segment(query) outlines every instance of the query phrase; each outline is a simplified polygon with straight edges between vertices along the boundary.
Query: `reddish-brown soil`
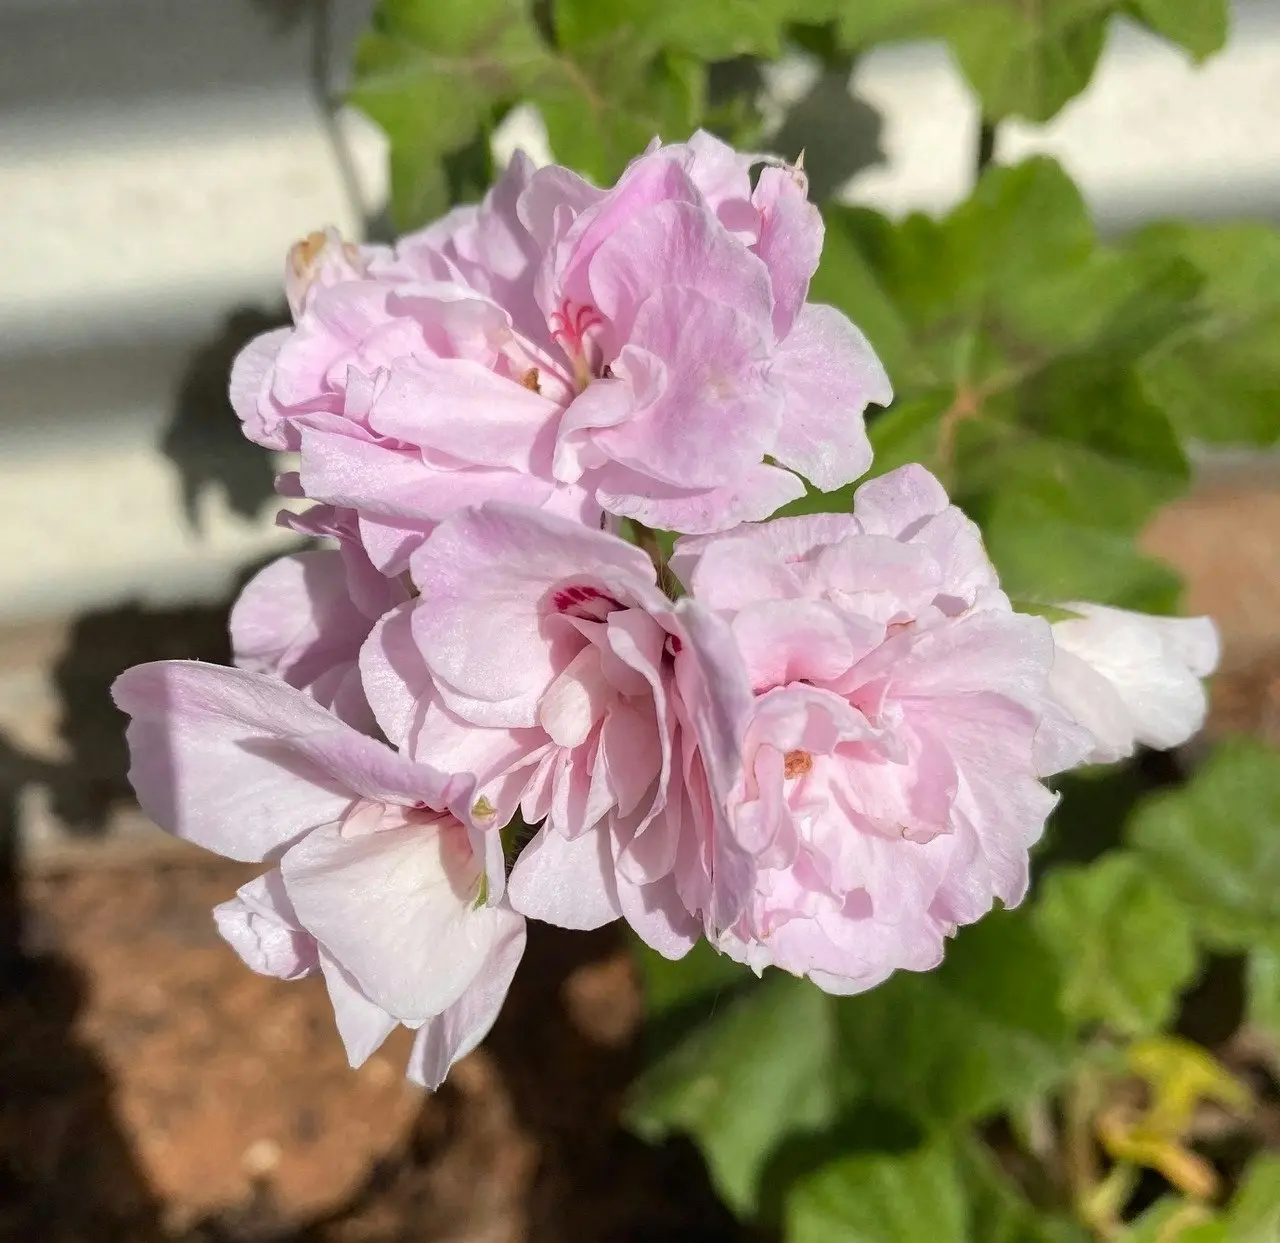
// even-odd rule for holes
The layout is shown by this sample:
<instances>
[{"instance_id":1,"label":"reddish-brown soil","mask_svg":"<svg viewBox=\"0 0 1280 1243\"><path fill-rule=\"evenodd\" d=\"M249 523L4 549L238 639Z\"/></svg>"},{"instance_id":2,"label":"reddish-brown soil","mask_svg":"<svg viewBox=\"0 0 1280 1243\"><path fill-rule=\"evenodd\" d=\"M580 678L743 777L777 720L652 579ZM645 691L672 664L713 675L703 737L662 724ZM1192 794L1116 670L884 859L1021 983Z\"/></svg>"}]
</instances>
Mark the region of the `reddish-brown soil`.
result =
<instances>
[{"instance_id":1,"label":"reddish-brown soil","mask_svg":"<svg viewBox=\"0 0 1280 1243\"><path fill-rule=\"evenodd\" d=\"M33 880L27 887L28 944L35 956L0 1011L0 1172L0 1239L52 1243L149 1240L469 1241L726 1240L735 1237L731 1220L710 1194L697 1155L683 1145L650 1150L616 1126L619 1097L634 1067L639 998L626 952L611 935L536 935L502 1018L485 1048L459 1066L442 1092L430 1097L403 1081L404 1039L393 1039L359 1071L349 1070L318 978L290 984L255 976L217 938L208 912L247 876L243 866L196 862L155 867L95 868Z\"/></svg>"}]
</instances>

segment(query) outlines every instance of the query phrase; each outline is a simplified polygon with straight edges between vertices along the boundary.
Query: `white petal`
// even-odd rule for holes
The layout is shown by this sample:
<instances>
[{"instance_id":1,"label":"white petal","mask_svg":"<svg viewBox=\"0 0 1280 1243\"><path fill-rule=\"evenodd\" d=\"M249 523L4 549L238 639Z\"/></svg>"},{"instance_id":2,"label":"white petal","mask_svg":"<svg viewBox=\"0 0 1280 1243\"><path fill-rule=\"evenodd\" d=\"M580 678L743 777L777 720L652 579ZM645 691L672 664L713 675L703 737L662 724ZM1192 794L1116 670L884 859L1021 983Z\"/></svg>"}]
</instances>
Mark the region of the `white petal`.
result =
<instances>
[{"instance_id":1,"label":"white petal","mask_svg":"<svg viewBox=\"0 0 1280 1243\"><path fill-rule=\"evenodd\" d=\"M1203 725L1208 701L1201 680L1216 667L1218 656L1217 633L1208 618L1186 619L1164 618L1088 604L1071 604L1066 606L1082 616L1053 624L1056 650L1076 656L1109 684L1126 711L1134 741L1163 750L1182 744ZM1075 690L1080 695L1080 674L1075 670Z\"/></svg>"},{"instance_id":2,"label":"white petal","mask_svg":"<svg viewBox=\"0 0 1280 1243\"><path fill-rule=\"evenodd\" d=\"M444 1013L426 1022L416 1036L408 1068L409 1078L432 1090L440 1086L453 1064L477 1047L489 1032L500 1011L525 948L526 938L525 920L514 912L500 911L501 921L490 954L476 979L466 993Z\"/></svg>"},{"instance_id":3,"label":"white petal","mask_svg":"<svg viewBox=\"0 0 1280 1243\"><path fill-rule=\"evenodd\" d=\"M367 998L354 979L323 949L320 954L320 965L334 1010L335 1020L352 1068L360 1067L398 1025L395 1019Z\"/></svg>"},{"instance_id":4,"label":"white petal","mask_svg":"<svg viewBox=\"0 0 1280 1243\"><path fill-rule=\"evenodd\" d=\"M402 1021L426 1019L443 1012L466 992L489 952L496 932L495 911L475 905L479 890L480 868L461 825L448 821L397 828L347 839L332 825L310 834L287 852L280 867L300 921L350 974L372 1001Z\"/></svg>"},{"instance_id":5,"label":"white petal","mask_svg":"<svg viewBox=\"0 0 1280 1243\"><path fill-rule=\"evenodd\" d=\"M162 828L228 857L246 861L261 861L313 827L337 820L353 799L353 793L321 766L284 750L286 738L319 730L343 731L343 724L301 692L265 675L188 661L165 661L136 667L119 676L112 690L117 705L132 717L127 733L131 758L130 778L143 808Z\"/></svg>"}]
</instances>

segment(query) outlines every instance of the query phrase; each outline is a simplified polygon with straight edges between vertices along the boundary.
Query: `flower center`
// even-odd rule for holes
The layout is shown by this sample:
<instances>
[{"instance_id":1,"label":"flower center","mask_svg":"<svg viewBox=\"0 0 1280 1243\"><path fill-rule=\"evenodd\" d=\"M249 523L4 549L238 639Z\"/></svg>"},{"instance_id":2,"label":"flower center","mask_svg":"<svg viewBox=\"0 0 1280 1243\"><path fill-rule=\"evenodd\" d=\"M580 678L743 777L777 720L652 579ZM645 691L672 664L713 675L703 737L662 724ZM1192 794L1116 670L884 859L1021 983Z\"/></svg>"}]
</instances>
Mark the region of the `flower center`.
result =
<instances>
[{"instance_id":1,"label":"flower center","mask_svg":"<svg viewBox=\"0 0 1280 1243\"><path fill-rule=\"evenodd\" d=\"M811 754L805 750L797 749L786 753L784 760L784 774L786 779L795 779L810 772L813 767L813 760Z\"/></svg>"},{"instance_id":2,"label":"flower center","mask_svg":"<svg viewBox=\"0 0 1280 1243\"><path fill-rule=\"evenodd\" d=\"M313 231L303 239L294 244L289 253L288 260L293 271L300 279L309 275L314 265L324 250L328 239L323 231Z\"/></svg>"},{"instance_id":3,"label":"flower center","mask_svg":"<svg viewBox=\"0 0 1280 1243\"><path fill-rule=\"evenodd\" d=\"M566 613L583 619L602 620L610 613L623 607L620 602L591 585L583 584L564 587L556 591L552 599L553 607L560 613Z\"/></svg>"},{"instance_id":4,"label":"flower center","mask_svg":"<svg viewBox=\"0 0 1280 1243\"><path fill-rule=\"evenodd\" d=\"M560 309L550 315L550 325L552 337L561 347L572 363L575 383L579 392L585 389L595 375L595 369L588 352L587 332L603 324L603 318L593 305L585 304L576 307L568 300L561 302Z\"/></svg>"}]
</instances>

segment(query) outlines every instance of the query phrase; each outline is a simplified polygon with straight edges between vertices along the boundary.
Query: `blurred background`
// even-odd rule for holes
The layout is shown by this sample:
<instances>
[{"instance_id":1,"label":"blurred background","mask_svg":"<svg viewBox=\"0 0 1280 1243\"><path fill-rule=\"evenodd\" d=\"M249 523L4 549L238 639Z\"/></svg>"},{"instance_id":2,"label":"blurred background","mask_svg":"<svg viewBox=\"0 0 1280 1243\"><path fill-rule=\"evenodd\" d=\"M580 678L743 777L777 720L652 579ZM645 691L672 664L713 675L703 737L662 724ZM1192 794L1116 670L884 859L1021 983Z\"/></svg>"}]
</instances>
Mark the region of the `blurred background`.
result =
<instances>
[{"instance_id":1,"label":"blurred background","mask_svg":"<svg viewBox=\"0 0 1280 1243\"><path fill-rule=\"evenodd\" d=\"M254 978L215 937L207 911L247 876L160 838L130 803L119 721L105 691L128 664L172 655L226 660L226 602L246 573L296 539L274 525L273 463L241 438L224 396L229 362L248 339L285 318L280 273L289 244L326 223L351 236L386 233L387 142L371 121L341 104L353 48L373 4L361 0L0 0L0 578L0 1240L730 1239L744 1237L710 1191L692 1147L644 1148L615 1126L613 1107L634 1066L639 1002L626 955L611 935L537 940L494 1038L429 1101L401 1082L396 1042L357 1073L347 1070L321 988ZM1103 235L1119 235L1153 218L1280 220L1280 2L1235 0L1228 48L1204 64L1119 18L1091 86L1045 126L1005 122L995 160L1049 152L1074 176ZM897 214L945 211L969 193L979 124L976 102L941 44L908 43L872 50L846 75L797 50L761 73L759 102L770 146L789 157L803 149L815 192ZM1142 543L1185 574L1187 611L1214 613L1228 642L1210 731L1248 730L1280 742L1280 461L1272 452L1200 452L1193 493L1156 516ZM517 146L550 158L537 111L518 107L492 137L498 161Z\"/></svg>"}]
</instances>

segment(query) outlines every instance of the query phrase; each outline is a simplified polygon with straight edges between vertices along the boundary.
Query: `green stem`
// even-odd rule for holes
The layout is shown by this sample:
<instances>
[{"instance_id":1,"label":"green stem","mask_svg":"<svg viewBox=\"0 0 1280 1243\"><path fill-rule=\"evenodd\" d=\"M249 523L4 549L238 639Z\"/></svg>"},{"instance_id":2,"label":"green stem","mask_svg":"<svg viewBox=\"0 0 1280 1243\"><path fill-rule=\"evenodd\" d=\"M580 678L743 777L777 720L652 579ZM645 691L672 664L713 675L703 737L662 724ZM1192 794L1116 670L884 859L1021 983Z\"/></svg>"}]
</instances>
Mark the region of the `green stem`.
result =
<instances>
[{"instance_id":1,"label":"green stem","mask_svg":"<svg viewBox=\"0 0 1280 1243\"><path fill-rule=\"evenodd\" d=\"M637 546L647 553L654 565L657 573L658 585L669 598L674 599L680 594L679 584L667 563L656 531L632 518L631 523Z\"/></svg>"},{"instance_id":2,"label":"green stem","mask_svg":"<svg viewBox=\"0 0 1280 1243\"><path fill-rule=\"evenodd\" d=\"M994 160L998 130L997 123L987 118L981 118L978 132L976 158L976 175L980 178Z\"/></svg>"}]
</instances>

